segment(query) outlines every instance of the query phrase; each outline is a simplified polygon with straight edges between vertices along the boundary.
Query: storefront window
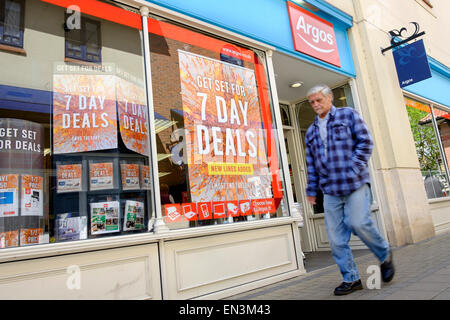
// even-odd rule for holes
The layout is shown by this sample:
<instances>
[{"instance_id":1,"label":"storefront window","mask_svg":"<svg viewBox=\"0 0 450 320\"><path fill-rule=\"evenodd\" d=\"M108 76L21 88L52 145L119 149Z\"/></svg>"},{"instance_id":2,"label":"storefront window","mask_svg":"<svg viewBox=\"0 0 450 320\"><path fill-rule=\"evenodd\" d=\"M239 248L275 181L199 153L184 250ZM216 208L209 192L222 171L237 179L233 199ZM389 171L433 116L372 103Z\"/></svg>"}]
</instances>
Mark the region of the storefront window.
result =
<instances>
[{"instance_id":1,"label":"storefront window","mask_svg":"<svg viewBox=\"0 0 450 320\"><path fill-rule=\"evenodd\" d=\"M66 8L52 4L48 1L28 0L23 8L26 12L24 23L26 56L0 51L2 70L0 74L0 247L5 248L54 242L71 241L133 233L146 232L151 213L149 150L148 112L143 65L141 23L141 15L104 3L98 3L99 8L88 8L80 13L81 23L69 26L61 21L67 14ZM120 15L120 24L110 21ZM78 38L82 40L78 45L73 40Z\"/></svg>"},{"instance_id":2,"label":"storefront window","mask_svg":"<svg viewBox=\"0 0 450 320\"><path fill-rule=\"evenodd\" d=\"M149 21L153 97L156 120L156 136L162 213L169 228L174 229L264 219L287 215L287 206L283 204L282 176L279 164L278 147L263 53L192 30L155 17Z\"/></svg>"},{"instance_id":3,"label":"storefront window","mask_svg":"<svg viewBox=\"0 0 450 320\"><path fill-rule=\"evenodd\" d=\"M440 109L418 101L405 97L406 107L415 143L418 158L428 199L444 197L449 196L448 164L450 148L449 129L449 124L450 120L449 113Z\"/></svg>"}]
</instances>

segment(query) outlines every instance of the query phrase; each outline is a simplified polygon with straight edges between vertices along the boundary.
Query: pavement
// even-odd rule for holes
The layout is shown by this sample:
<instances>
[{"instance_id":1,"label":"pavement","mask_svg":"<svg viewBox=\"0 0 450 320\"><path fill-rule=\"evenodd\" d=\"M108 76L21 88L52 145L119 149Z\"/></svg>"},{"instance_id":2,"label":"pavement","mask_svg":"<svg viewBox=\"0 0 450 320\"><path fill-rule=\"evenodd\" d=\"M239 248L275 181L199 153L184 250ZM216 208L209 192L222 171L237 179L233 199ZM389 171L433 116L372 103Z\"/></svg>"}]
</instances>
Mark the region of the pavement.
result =
<instances>
[{"instance_id":1,"label":"pavement","mask_svg":"<svg viewBox=\"0 0 450 320\"><path fill-rule=\"evenodd\" d=\"M227 298L227 300L450 300L450 232L448 232L414 244L407 245L393 249L393 256L396 272L394 279L389 283L384 283L380 281L381 285L377 287L377 281L371 266L378 266L379 262L370 251L354 254L364 289L344 296L333 296L334 288L340 284L342 280L340 273L333 260L329 260L332 254L328 253L326 258L328 267L317 268L317 263L313 269L308 268L308 254L306 257L305 266L307 273L303 275Z\"/></svg>"}]
</instances>

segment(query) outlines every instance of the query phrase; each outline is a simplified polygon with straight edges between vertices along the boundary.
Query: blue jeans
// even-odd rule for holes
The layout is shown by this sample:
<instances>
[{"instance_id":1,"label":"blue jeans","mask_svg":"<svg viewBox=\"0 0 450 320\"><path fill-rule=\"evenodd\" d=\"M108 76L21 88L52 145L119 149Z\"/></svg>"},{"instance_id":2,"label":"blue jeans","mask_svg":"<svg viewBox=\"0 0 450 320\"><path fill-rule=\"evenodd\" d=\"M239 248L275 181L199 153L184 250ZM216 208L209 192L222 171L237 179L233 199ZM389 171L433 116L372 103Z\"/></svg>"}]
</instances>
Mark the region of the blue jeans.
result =
<instances>
[{"instance_id":1,"label":"blue jeans","mask_svg":"<svg viewBox=\"0 0 450 320\"><path fill-rule=\"evenodd\" d=\"M360 278L349 244L351 233L357 235L382 263L389 256L389 245L386 240L382 237L372 221L370 214L371 196L369 184L365 184L349 195L340 197L324 194L325 224L333 256L339 268L345 282L353 282Z\"/></svg>"}]
</instances>

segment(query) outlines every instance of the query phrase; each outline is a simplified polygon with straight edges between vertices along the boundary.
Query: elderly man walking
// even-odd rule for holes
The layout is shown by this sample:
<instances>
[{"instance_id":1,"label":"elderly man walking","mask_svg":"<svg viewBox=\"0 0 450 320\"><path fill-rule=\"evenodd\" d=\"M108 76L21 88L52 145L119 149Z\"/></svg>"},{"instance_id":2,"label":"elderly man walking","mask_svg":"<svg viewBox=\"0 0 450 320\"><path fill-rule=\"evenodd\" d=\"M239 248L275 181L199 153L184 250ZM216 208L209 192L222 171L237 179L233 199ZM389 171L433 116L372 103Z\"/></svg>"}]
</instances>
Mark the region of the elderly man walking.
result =
<instances>
[{"instance_id":1,"label":"elderly man walking","mask_svg":"<svg viewBox=\"0 0 450 320\"><path fill-rule=\"evenodd\" d=\"M367 246L379 260L382 280L386 282L392 281L395 271L392 259L392 252L387 242L380 234L374 225L370 215L371 196L368 163L373 147L373 143L368 129L361 117L354 109L348 107L336 108L333 104L333 93L327 85L317 85L308 91L307 96L310 104L317 115L314 122L308 129L305 137L308 180L306 192L308 201L312 204L316 204L317 189L321 189L324 195L325 224L333 256L343 277L343 281L334 291L334 295L344 295L363 288L357 268L349 244L351 233L357 235Z\"/></svg>"}]
</instances>

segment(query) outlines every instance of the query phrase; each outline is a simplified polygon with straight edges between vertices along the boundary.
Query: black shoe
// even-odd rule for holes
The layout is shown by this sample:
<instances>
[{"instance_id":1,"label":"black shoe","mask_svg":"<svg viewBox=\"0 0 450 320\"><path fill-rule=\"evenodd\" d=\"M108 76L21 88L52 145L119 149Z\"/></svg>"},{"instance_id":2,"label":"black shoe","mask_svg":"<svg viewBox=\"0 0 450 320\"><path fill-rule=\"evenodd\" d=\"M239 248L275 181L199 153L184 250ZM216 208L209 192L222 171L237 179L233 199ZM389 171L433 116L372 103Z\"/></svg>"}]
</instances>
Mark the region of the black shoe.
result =
<instances>
[{"instance_id":1,"label":"black shoe","mask_svg":"<svg viewBox=\"0 0 450 320\"><path fill-rule=\"evenodd\" d=\"M380 266L381 275L383 282L389 282L393 279L395 272L395 268L393 262L392 252L391 249L387 258Z\"/></svg>"},{"instance_id":2,"label":"black shoe","mask_svg":"<svg viewBox=\"0 0 450 320\"><path fill-rule=\"evenodd\" d=\"M359 290L363 289L363 287L360 278L359 280L351 282L342 282L340 286L336 287L334 291L334 295L340 296L341 295L346 295L351 293L357 290Z\"/></svg>"}]
</instances>

